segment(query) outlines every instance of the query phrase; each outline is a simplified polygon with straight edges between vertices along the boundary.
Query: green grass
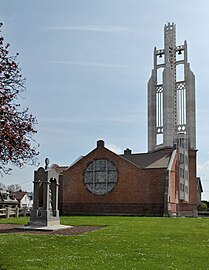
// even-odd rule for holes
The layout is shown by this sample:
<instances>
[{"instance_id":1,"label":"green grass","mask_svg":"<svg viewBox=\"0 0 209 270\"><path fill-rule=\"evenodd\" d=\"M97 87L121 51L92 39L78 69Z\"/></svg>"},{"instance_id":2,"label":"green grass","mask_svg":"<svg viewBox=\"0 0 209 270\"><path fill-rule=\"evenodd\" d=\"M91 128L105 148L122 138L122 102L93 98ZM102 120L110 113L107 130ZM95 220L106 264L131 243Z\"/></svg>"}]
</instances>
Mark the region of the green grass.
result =
<instances>
[{"instance_id":1,"label":"green grass","mask_svg":"<svg viewBox=\"0 0 209 270\"><path fill-rule=\"evenodd\" d=\"M0 234L0 270L54 269L65 270L71 269L76 270L109 270L113 269L118 270L136 270L140 269L153 270L205 270L209 269L209 219L199 218L152 218L130 217L61 217L61 223L71 225L108 225L100 230L76 236L33 235L29 234ZM26 224L29 218L12 218L10 219L0 219L0 223L11 223Z\"/></svg>"}]
</instances>

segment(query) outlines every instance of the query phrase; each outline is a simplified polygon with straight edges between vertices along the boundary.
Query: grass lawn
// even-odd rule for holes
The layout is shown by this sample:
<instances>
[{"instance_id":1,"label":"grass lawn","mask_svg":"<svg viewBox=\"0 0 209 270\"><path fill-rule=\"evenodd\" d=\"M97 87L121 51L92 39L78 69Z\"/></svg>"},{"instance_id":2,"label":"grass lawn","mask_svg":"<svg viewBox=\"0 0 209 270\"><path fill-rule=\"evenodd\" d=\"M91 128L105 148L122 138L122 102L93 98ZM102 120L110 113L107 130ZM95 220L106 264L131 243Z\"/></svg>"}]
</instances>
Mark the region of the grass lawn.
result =
<instances>
[{"instance_id":1,"label":"grass lawn","mask_svg":"<svg viewBox=\"0 0 209 270\"><path fill-rule=\"evenodd\" d=\"M150 270L162 270L166 269L171 270L209 270L209 219L205 218L162 218L128 217L61 217L61 223L68 225L108 225L100 230L80 235L74 236L37 235L25 234L0 234L0 270L6 270L53 269L66 270L70 269L77 270L109 270L113 269L118 270L139 270L143 269ZM9 219L0 219L0 223L13 223L26 224L29 218L11 218Z\"/></svg>"}]
</instances>

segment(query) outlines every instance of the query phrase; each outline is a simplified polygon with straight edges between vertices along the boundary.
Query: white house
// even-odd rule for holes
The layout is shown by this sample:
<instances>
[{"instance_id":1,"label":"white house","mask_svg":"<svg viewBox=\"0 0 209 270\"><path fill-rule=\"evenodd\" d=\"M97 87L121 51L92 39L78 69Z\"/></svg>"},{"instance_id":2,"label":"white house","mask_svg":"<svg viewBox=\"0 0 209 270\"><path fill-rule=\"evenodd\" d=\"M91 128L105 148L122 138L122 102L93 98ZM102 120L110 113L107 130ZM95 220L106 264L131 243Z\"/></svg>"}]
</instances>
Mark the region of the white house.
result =
<instances>
[{"instance_id":1,"label":"white house","mask_svg":"<svg viewBox=\"0 0 209 270\"><path fill-rule=\"evenodd\" d=\"M19 204L19 207L22 208L31 208L33 203L33 201L31 197L29 196L27 192L17 191L19 192L14 192L12 193L15 197L17 200Z\"/></svg>"}]
</instances>

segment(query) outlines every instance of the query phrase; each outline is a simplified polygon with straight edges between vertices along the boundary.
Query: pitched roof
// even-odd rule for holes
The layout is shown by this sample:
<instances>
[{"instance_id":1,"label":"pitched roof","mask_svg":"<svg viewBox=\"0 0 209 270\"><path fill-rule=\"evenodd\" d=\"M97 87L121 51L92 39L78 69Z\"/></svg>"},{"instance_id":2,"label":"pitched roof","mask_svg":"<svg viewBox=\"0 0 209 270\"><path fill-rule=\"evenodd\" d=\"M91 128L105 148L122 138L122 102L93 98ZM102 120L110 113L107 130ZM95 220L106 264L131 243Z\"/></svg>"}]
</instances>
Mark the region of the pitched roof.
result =
<instances>
[{"instance_id":1,"label":"pitched roof","mask_svg":"<svg viewBox=\"0 0 209 270\"><path fill-rule=\"evenodd\" d=\"M140 168L147 169L164 168L168 168L168 166L171 156L173 152L173 148L163 148L165 149L160 149L152 152L133 154L132 155L131 150L127 149L123 152L125 153L119 156L124 159L139 167ZM55 164L54 164L49 168L53 169L56 169L60 174L64 171L72 167L85 157L86 156L81 156L73 162L70 166L59 166ZM97 148L96 148L87 155L89 155L90 154L98 148L104 148L108 151L112 152L113 154L117 155L117 154L108 149L104 147L104 141L100 140L97 143Z\"/></svg>"},{"instance_id":2,"label":"pitched roof","mask_svg":"<svg viewBox=\"0 0 209 270\"><path fill-rule=\"evenodd\" d=\"M0 203L1 205L8 204L16 204L14 205L18 204L18 202L16 198L11 194L13 193L10 193L7 191L0 190Z\"/></svg>"},{"instance_id":3,"label":"pitched roof","mask_svg":"<svg viewBox=\"0 0 209 270\"><path fill-rule=\"evenodd\" d=\"M18 200L21 200L27 193L28 192L17 191L19 192L12 192L11 194L16 196L14 197Z\"/></svg>"},{"instance_id":4,"label":"pitched roof","mask_svg":"<svg viewBox=\"0 0 209 270\"><path fill-rule=\"evenodd\" d=\"M152 152L135 154L131 154L130 152L126 154L120 155L122 157L138 166L138 167L146 169L163 168L167 168L173 149L167 148L159 150Z\"/></svg>"},{"instance_id":5,"label":"pitched roof","mask_svg":"<svg viewBox=\"0 0 209 270\"><path fill-rule=\"evenodd\" d=\"M84 156L79 156L74 162L67 167L67 169L71 167L82 159L83 159Z\"/></svg>"}]
</instances>

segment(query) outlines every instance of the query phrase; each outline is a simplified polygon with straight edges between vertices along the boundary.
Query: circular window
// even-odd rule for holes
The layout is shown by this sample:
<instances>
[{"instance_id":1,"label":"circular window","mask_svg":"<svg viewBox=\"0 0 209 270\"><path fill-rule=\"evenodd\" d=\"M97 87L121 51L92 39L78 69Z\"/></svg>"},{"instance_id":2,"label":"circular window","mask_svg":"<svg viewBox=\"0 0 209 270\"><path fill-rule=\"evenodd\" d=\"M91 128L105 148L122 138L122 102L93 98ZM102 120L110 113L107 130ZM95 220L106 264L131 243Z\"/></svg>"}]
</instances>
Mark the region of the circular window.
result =
<instances>
[{"instance_id":1,"label":"circular window","mask_svg":"<svg viewBox=\"0 0 209 270\"><path fill-rule=\"evenodd\" d=\"M98 159L100 160L95 160L90 163L87 168L84 175L84 182L86 185L89 191L95 194L99 195L103 195L111 191L114 187L117 181L117 171L115 166L111 161L104 159Z\"/></svg>"}]
</instances>

